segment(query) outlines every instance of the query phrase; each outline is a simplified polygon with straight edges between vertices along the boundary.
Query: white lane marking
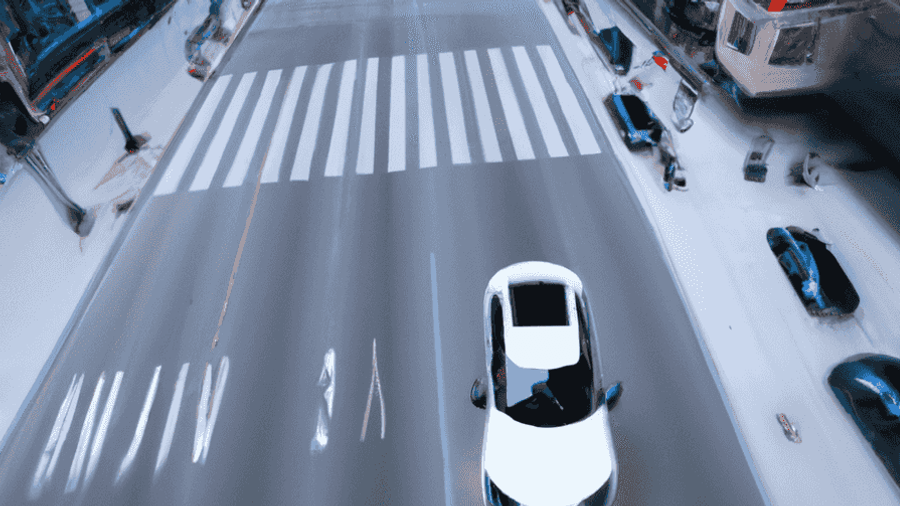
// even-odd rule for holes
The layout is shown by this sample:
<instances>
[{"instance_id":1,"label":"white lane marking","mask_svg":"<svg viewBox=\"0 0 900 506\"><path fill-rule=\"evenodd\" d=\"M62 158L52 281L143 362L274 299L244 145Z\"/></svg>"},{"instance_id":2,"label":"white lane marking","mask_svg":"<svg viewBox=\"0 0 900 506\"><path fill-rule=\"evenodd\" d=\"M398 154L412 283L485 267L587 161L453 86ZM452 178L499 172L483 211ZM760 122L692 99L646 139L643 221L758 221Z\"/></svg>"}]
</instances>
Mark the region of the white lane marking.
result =
<instances>
[{"instance_id":1,"label":"white lane marking","mask_svg":"<svg viewBox=\"0 0 900 506\"><path fill-rule=\"evenodd\" d=\"M63 425L61 434L48 468L46 478L49 479L54 471L59 456L66 439L76 411L78 400L85 375L83 373L77 383L72 401L70 405L69 410Z\"/></svg>"},{"instance_id":2,"label":"white lane marking","mask_svg":"<svg viewBox=\"0 0 900 506\"><path fill-rule=\"evenodd\" d=\"M376 56L368 59L362 116L359 147L356 170L357 174L373 174L374 164L376 96L379 60Z\"/></svg>"},{"instance_id":3,"label":"white lane marking","mask_svg":"<svg viewBox=\"0 0 900 506\"><path fill-rule=\"evenodd\" d=\"M261 136L264 124L269 114L276 87L280 81L282 70L276 69L268 72L260 95L257 102L233 163L222 187L237 187L243 183L250 166L251 161Z\"/></svg>"},{"instance_id":4,"label":"white lane marking","mask_svg":"<svg viewBox=\"0 0 900 506\"><path fill-rule=\"evenodd\" d=\"M65 397L61 405L46 446L41 455L33 480L29 495L32 500L36 499L45 480L51 473L46 472L51 457L51 453L55 450L59 441L64 419L68 417L72 401L75 396L74 394L75 384L78 375L75 374Z\"/></svg>"},{"instance_id":5,"label":"white lane marking","mask_svg":"<svg viewBox=\"0 0 900 506\"><path fill-rule=\"evenodd\" d=\"M506 67L500 48L491 48L488 52L507 125L516 155L518 160L533 160L535 156L525 128L524 122Z\"/></svg>"},{"instance_id":6,"label":"white lane marking","mask_svg":"<svg viewBox=\"0 0 900 506\"><path fill-rule=\"evenodd\" d=\"M328 427L325 414L327 409L327 417L329 421L333 413L333 403L335 387L335 351L331 347L325 354L323 366L317 385L321 387L326 386L324 397L326 408L319 407L316 431L310 445L310 450L312 454L319 453L327 446L328 440Z\"/></svg>"},{"instance_id":7,"label":"white lane marking","mask_svg":"<svg viewBox=\"0 0 900 506\"><path fill-rule=\"evenodd\" d=\"M134 436L126 455L121 464L116 479L116 483L120 480L133 462L141 443L157 389L161 365L156 367L154 373L149 390L146 395L144 404L139 419Z\"/></svg>"},{"instance_id":8,"label":"white lane marking","mask_svg":"<svg viewBox=\"0 0 900 506\"><path fill-rule=\"evenodd\" d=\"M432 100L430 92L430 85L428 59L428 54L418 54L417 59L417 75L419 138L420 168L428 168L437 166L436 155L436 145L432 106Z\"/></svg>"},{"instance_id":9,"label":"white lane marking","mask_svg":"<svg viewBox=\"0 0 900 506\"><path fill-rule=\"evenodd\" d=\"M390 100L389 147L388 152L388 172L404 171L406 167L406 127L405 56L400 55L392 57L391 93Z\"/></svg>"},{"instance_id":10,"label":"white lane marking","mask_svg":"<svg viewBox=\"0 0 900 506\"><path fill-rule=\"evenodd\" d=\"M467 50L464 54L471 87L473 95L476 117L486 163L501 162L502 158L485 89L477 54L474 50Z\"/></svg>"},{"instance_id":11,"label":"white lane marking","mask_svg":"<svg viewBox=\"0 0 900 506\"><path fill-rule=\"evenodd\" d=\"M85 477L85 488L91 480L96 470L111 418L111 416L117 397L123 376L123 371L118 371L115 376L101 419L97 432L94 437L93 443Z\"/></svg>"},{"instance_id":12,"label":"white lane marking","mask_svg":"<svg viewBox=\"0 0 900 506\"><path fill-rule=\"evenodd\" d=\"M316 144L324 98L333 63L329 63L320 67L317 73L309 103L291 173L290 181L300 180L309 181L310 167Z\"/></svg>"},{"instance_id":13,"label":"white lane marking","mask_svg":"<svg viewBox=\"0 0 900 506\"><path fill-rule=\"evenodd\" d=\"M523 46L517 46L512 48L515 59L525 86L526 92L537 118L537 122L551 157L564 157L568 154L546 99L529 56Z\"/></svg>"},{"instance_id":14,"label":"white lane marking","mask_svg":"<svg viewBox=\"0 0 900 506\"><path fill-rule=\"evenodd\" d=\"M377 368L377 362L376 343L373 338L373 371L369 394L362 429L360 441L364 443L372 399L374 389L377 387L381 410L381 439L385 438L385 420L386 418L385 407L380 380Z\"/></svg>"},{"instance_id":15,"label":"white lane marking","mask_svg":"<svg viewBox=\"0 0 900 506\"><path fill-rule=\"evenodd\" d=\"M562 109L581 155L599 154L601 151L589 125L587 119L562 71L560 64L551 47L547 45L541 45L537 48Z\"/></svg>"},{"instance_id":16,"label":"white lane marking","mask_svg":"<svg viewBox=\"0 0 900 506\"><path fill-rule=\"evenodd\" d=\"M356 80L357 60L349 60L344 63L330 146L326 162L325 177L336 177L342 175L345 163L347 142L348 138L350 118L350 112L353 98L354 86Z\"/></svg>"},{"instance_id":17,"label":"white lane marking","mask_svg":"<svg viewBox=\"0 0 900 506\"><path fill-rule=\"evenodd\" d=\"M74 491L77 487L78 482L81 477L82 469L93 430L99 398L105 381L105 370L99 378L81 430L79 439L70 469L68 480L65 488L64 493L69 493Z\"/></svg>"},{"instance_id":18,"label":"white lane marking","mask_svg":"<svg viewBox=\"0 0 900 506\"><path fill-rule=\"evenodd\" d=\"M202 191L208 189L217 170L231 135L236 125L237 118L243 106L256 75L255 71L243 75L235 93L230 102L192 183L189 188L190 192Z\"/></svg>"},{"instance_id":19,"label":"white lane marking","mask_svg":"<svg viewBox=\"0 0 900 506\"><path fill-rule=\"evenodd\" d=\"M278 181L280 168L282 163L288 135L292 124L295 112L307 66L298 66L294 71L282 104L266 159L260 183L273 183Z\"/></svg>"},{"instance_id":20,"label":"white lane marking","mask_svg":"<svg viewBox=\"0 0 900 506\"><path fill-rule=\"evenodd\" d=\"M471 162L464 121L459 84L456 69L453 52L444 52L439 54L439 61L441 69L441 74L451 150L452 164L467 164Z\"/></svg>"},{"instance_id":21,"label":"white lane marking","mask_svg":"<svg viewBox=\"0 0 900 506\"><path fill-rule=\"evenodd\" d=\"M195 432L192 456L192 460L196 463L201 453L206 424L209 398L211 386L212 366L207 362L203 381L201 397L197 409L197 424Z\"/></svg>"},{"instance_id":22,"label":"white lane marking","mask_svg":"<svg viewBox=\"0 0 900 506\"><path fill-rule=\"evenodd\" d=\"M156 477L166 461L170 450L178 417L189 365L189 363L184 363L179 373L175 386L174 394L171 402L154 472L154 479Z\"/></svg>"},{"instance_id":23,"label":"white lane marking","mask_svg":"<svg viewBox=\"0 0 900 506\"><path fill-rule=\"evenodd\" d=\"M447 435L444 412L444 388L442 366L442 349L440 340L438 302L436 282L436 263L433 251L430 256L432 298L433 320L433 330L435 338L435 349L436 371L438 390L438 403L439 421L441 436L441 443L443 462L445 493L445 504L448 506L452 505L451 487L448 460L448 446Z\"/></svg>"},{"instance_id":24,"label":"white lane marking","mask_svg":"<svg viewBox=\"0 0 900 506\"><path fill-rule=\"evenodd\" d=\"M170 194L176 191L180 182L195 151L213 116L232 77L231 75L225 75L218 79L200 109L191 126L174 155L164 175L161 179L154 193L155 196Z\"/></svg>"},{"instance_id":25,"label":"white lane marking","mask_svg":"<svg viewBox=\"0 0 900 506\"><path fill-rule=\"evenodd\" d=\"M203 444L203 450L201 459L201 463L205 463L209 451L211 438L224 392L229 369L229 360L227 356L223 356L220 362L214 393L213 401L210 416L205 428L205 432Z\"/></svg>"}]
</instances>

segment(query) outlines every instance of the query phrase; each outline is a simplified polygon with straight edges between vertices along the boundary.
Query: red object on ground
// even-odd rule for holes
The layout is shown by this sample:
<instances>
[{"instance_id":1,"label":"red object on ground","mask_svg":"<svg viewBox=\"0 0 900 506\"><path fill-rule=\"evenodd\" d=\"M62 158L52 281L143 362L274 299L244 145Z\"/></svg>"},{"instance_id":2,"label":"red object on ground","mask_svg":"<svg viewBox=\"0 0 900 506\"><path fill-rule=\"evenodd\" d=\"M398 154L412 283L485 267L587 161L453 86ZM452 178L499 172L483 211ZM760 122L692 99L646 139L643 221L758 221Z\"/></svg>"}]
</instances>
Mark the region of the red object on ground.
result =
<instances>
[{"instance_id":1,"label":"red object on ground","mask_svg":"<svg viewBox=\"0 0 900 506\"><path fill-rule=\"evenodd\" d=\"M666 58L659 56L654 56L653 59L657 65L659 65L663 70L667 70L666 69L668 62Z\"/></svg>"},{"instance_id":2,"label":"red object on ground","mask_svg":"<svg viewBox=\"0 0 900 506\"><path fill-rule=\"evenodd\" d=\"M780 12L784 8L786 4L786 0L771 0L767 10L769 12Z\"/></svg>"},{"instance_id":3,"label":"red object on ground","mask_svg":"<svg viewBox=\"0 0 900 506\"><path fill-rule=\"evenodd\" d=\"M640 91L642 88L642 83L637 79L632 79L630 82Z\"/></svg>"}]
</instances>

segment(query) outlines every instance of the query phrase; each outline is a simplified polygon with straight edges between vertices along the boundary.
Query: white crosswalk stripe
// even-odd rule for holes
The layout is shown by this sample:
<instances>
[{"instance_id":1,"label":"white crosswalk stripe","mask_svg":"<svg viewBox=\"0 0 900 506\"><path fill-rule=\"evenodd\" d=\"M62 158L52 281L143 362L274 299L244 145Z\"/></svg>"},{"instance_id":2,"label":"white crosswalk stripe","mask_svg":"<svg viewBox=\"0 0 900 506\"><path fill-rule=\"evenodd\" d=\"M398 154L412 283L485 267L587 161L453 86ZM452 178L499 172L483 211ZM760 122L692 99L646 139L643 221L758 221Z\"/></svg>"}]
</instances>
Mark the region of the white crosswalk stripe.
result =
<instances>
[{"instance_id":1,"label":"white crosswalk stripe","mask_svg":"<svg viewBox=\"0 0 900 506\"><path fill-rule=\"evenodd\" d=\"M439 56L446 111L451 148L451 155L453 164L467 164L471 162L466 135L459 86L453 52L443 52Z\"/></svg>"},{"instance_id":2,"label":"white crosswalk stripe","mask_svg":"<svg viewBox=\"0 0 900 506\"><path fill-rule=\"evenodd\" d=\"M503 161L495 130L488 100L477 55L474 50L467 50L465 54L465 59L474 101L474 105L485 161L489 163Z\"/></svg>"},{"instance_id":3,"label":"white crosswalk stripe","mask_svg":"<svg viewBox=\"0 0 900 506\"><path fill-rule=\"evenodd\" d=\"M524 122L501 51L499 48L491 48L488 52L506 120L508 130L511 136L515 152L518 160L529 160L536 159L526 130Z\"/></svg>"},{"instance_id":4,"label":"white crosswalk stripe","mask_svg":"<svg viewBox=\"0 0 900 506\"><path fill-rule=\"evenodd\" d=\"M437 166L436 146L430 86L428 59L428 54L417 54L418 100L419 138L420 168L428 168Z\"/></svg>"},{"instance_id":5,"label":"white crosswalk stripe","mask_svg":"<svg viewBox=\"0 0 900 506\"><path fill-rule=\"evenodd\" d=\"M378 57L368 58L366 74L359 147L357 161L357 174L374 174L374 167L375 127L376 98L379 61Z\"/></svg>"},{"instance_id":6,"label":"white crosswalk stripe","mask_svg":"<svg viewBox=\"0 0 900 506\"><path fill-rule=\"evenodd\" d=\"M155 195L161 195L170 194L176 191L187 167L221 100L232 77L231 75L226 75L217 80L180 145L155 191Z\"/></svg>"},{"instance_id":7,"label":"white crosswalk stripe","mask_svg":"<svg viewBox=\"0 0 900 506\"><path fill-rule=\"evenodd\" d=\"M339 176L343 174L350 120L350 112L353 96L353 88L356 78L356 60L350 60L344 63L334 124L325 170L325 176Z\"/></svg>"},{"instance_id":8,"label":"white crosswalk stripe","mask_svg":"<svg viewBox=\"0 0 900 506\"><path fill-rule=\"evenodd\" d=\"M294 118L294 114L298 101L307 66L301 66L295 68L289 85L284 97L266 158L261 181L263 183L273 183L278 181L280 168L282 163L288 135Z\"/></svg>"},{"instance_id":9,"label":"white crosswalk stripe","mask_svg":"<svg viewBox=\"0 0 900 506\"><path fill-rule=\"evenodd\" d=\"M416 54L414 66L403 54L390 57L390 70L382 73L390 90L378 97L379 68L382 58L367 57L360 97L355 97L363 60L348 60L341 63L340 79L331 73L337 63L295 67L282 89L281 82L285 69L268 70L263 84L254 86L258 72L243 73L237 85L231 88L232 74L217 79L159 181L154 195L166 195L176 192L185 177L193 177L189 192L208 190L214 180L223 181L222 188L240 187L259 173L250 164L261 158L261 183L278 183L285 157L293 156L289 181L306 181L323 177L343 177L345 173L365 175L406 171L408 142L418 142L420 169L474 163L467 130L474 129L481 149L474 162L495 163L510 159L533 160L540 156L563 157L575 154L590 155L601 153L595 127L578 100L575 85L548 44L531 47L517 46L510 48L515 69L509 69L501 48L461 51L459 71L455 52ZM359 133L355 170L349 167L350 140ZM446 115L447 130L438 134L435 123L435 110ZM376 148L382 136L386 158L376 168ZM323 118L334 118L329 135L319 135ZM407 138L407 123L414 114L417 132ZM302 111L300 95L307 96L303 123L294 127ZM547 150L536 154L533 136L539 136ZM407 108L407 91L416 96L413 108ZM220 165L228 170L223 179L215 178ZM288 142L297 142L297 151L288 153ZM211 128L215 131L208 143L201 142ZM375 114L381 109L383 121ZM236 153L224 161L226 153ZM252 114L241 114L252 107Z\"/></svg>"},{"instance_id":10,"label":"white crosswalk stripe","mask_svg":"<svg viewBox=\"0 0 900 506\"><path fill-rule=\"evenodd\" d=\"M559 131L539 82L533 65L524 47L518 46L513 48L513 53L522 78L525 85L525 89L537 117L539 127L551 157L560 157L568 155Z\"/></svg>"},{"instance_id":11,"label":"white crosswalk stripe","mask_svg":"<svg viewBox=\"0 0 900 506\"><path fill-rule=\"evenodd\" d=\"M565 78L559 63L550 46L542 45L537 48L557 97L581 155L600 154L600 148L592 133L584 113L579 105L570 85Z\"/></svg>"},{"instance_id":12,"label":"white crosswalk stripe","mask_svg":"<svg viewBox=\"0 0 900 506\"><path fill-rule=\"evenodd\" d=\"M251 72L243 76L214 137L193 181L189 189L192 192L206 190L210 185L223 155L229 139L236 125L237 119L257 72Z\"/></svg>"},{"instance_id":13,"label":"white crosswalk stripe","mask_svg":"<svg viewBox=\"0 0 900 506\"><path fill-rule=\"evenodd\" d=\"M333 63L329 63L320 67L316 77L303 127L290 177L291 181L304 180L309 180L310 168L317 138L326 89Z\"/></svg>"},{"instance_id":14,"label":"white crosswalk stripe","mask_svg":"<svg viewBox=\"0 0 900 506\"><path fill-rule=\"evenodd\" d=\"M393 172L405 170L406 160L406 125L405 60L403 55L393 56L391 79L390 114L388 164L388 172Z\"/></svg>"},{"instance_id":15,"label":"white crosswalk stripe","mask_svg":"<svg viewBox=\"0 0 900 506\"><path fill-rule=\"evenodd\" d=\"M232 165L224 183L224 187L236 187L242 184L250 167L250 163L260 139L265 120L268 116L274 94L281 76L282 71L280 69L268 71L261 94L254 109L251 119Z\"/></svg>"}]
</instances>

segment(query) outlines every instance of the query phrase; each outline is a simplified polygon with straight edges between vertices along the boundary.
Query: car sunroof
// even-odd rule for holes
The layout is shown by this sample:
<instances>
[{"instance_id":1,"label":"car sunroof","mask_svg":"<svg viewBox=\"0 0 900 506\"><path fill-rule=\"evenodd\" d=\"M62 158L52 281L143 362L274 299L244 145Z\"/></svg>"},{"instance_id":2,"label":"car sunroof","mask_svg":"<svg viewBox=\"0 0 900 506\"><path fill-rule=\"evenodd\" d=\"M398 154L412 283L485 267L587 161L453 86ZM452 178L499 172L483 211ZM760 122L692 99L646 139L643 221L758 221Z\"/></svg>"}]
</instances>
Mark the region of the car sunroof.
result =
<instances>
[{"instance_id":1,"label":"car sunroof","mask_svg":"<svg viewBox=\"0 0 900 506\"><path fill-rule=\"evenodd\" d=\"M527 284L511 285L510 290L513 326L568 326L568 317L565 294L565 286L561 284L540 283L538 284Z\"/></svg>"}]
</instances>

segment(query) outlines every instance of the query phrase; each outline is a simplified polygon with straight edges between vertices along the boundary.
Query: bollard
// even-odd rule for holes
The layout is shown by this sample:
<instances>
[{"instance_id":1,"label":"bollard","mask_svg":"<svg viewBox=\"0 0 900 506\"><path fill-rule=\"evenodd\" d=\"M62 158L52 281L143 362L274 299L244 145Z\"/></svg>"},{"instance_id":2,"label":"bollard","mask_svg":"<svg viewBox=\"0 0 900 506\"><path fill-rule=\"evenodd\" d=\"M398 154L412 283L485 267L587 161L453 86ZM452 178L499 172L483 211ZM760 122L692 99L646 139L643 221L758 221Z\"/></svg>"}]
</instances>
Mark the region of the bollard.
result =
<instances>
[{"instance_id":1,"label":"bollard","mask_svg":"<svg viewBox=\"0 0 900 506\"><path fill-rule=\"evenodd\" d=\"M126 140L125 149L129 154L133 154L146 144L147 140L141 136L134 136L128 128L120 111L116 108L111 108L113 114L116 121Z\"/></svg>"},{"instance_id":2,"label":"bollard","mask_svg":"<svg viewBox=\"0 0 900 506\"><path fill-rule=\"evenodd\" d=\"M90 233L96 218L74 202L65 192L47 163L36 142L24 155L26 166L38 181L45 193L60 216L79 237L85 237Z\"/></svg>"}]
</instances>

